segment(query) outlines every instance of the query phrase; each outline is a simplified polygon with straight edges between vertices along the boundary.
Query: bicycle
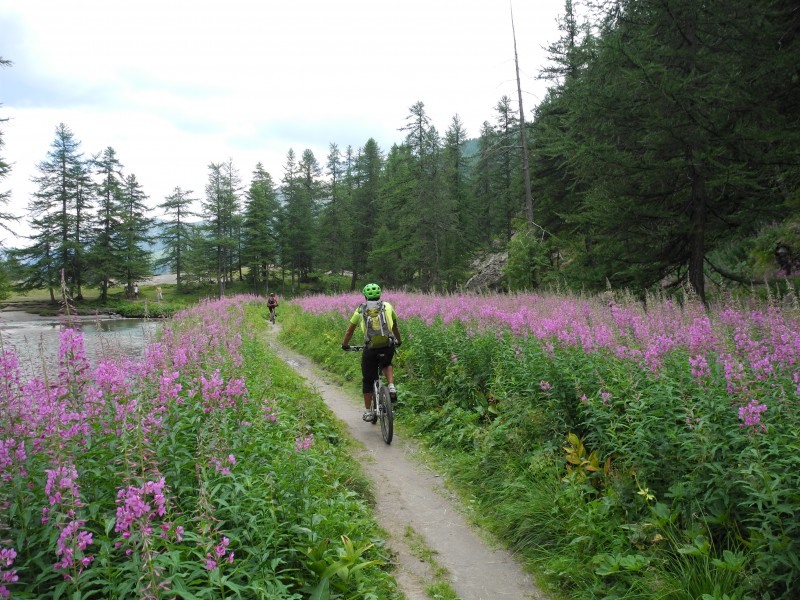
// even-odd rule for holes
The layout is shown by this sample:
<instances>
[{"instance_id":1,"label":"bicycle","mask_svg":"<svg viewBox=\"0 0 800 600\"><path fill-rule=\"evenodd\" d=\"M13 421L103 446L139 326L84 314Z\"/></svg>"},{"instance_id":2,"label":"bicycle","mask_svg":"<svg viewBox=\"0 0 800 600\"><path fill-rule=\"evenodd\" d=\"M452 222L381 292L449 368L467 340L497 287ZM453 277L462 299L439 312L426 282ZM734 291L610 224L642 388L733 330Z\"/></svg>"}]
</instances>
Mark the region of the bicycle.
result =
<instances>
[{"instance_id":1,"label":"bicycle","mask_svg":"<svg viewBox=\"0 0 800 600\"><path fill-rule=\"evenodd\" d=\"M381 374L385 366L384 362L386 354L380 353L377 355L378 361L378 372L376 377L373 382L373 389L372 400L370 410L376 415L372 423L380 422L382 435L383 439L386 444L391 444L393 437L393 409L391 397L388 388L383 385ZM349 351L363 351L364 345L359 346L349 346Z\"/></svg>"},{"instance_id":2,"label":"bicycle","mask_svg":"<svg viewBox=\"0 0 800 600\"><path fill-rule=\"evenodd\" d=\"M270 323L274 325L275 324L276 314L276 307L269 307L270 313L270 318L269 316Z\"/></svg>"}]
</instances>

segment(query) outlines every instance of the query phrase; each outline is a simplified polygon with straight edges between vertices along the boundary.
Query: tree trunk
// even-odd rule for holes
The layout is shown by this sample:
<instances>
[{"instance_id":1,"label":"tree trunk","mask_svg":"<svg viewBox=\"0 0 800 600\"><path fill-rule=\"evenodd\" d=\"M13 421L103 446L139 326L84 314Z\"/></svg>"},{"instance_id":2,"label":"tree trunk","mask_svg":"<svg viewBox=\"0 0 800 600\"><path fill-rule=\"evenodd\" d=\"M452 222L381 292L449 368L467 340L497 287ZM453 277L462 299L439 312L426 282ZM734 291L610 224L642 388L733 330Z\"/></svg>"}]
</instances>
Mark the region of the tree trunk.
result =
<instances>
[{"instance_id":1,"label":"tree trunk","mask_svg":"<svg viewBox=\"0 0 800 600\"><path fill-rule=\"evenodd\" d=\"M534 225L533 205L530 176L528 149L525 133L525 123L521 88L515 30L512 11L511 15L512 23L512 29L516 75L519 107L520 139L522 159L525 200L525 206L526 218L529 228Z\"/></svg>"},{"instance_id":2,"label":"tree trunk","mask_svg":"<svg viewBox=\"0 0 800 600\"><path fill-rule=\"evenodd\" d=\"M692 179L691 198L691 223L689 243L689 259L688 269L689 283L702 302L706 303L704 284L705 235L707 206L705 178L696 168Z\"/></svg>"}]
</instances>

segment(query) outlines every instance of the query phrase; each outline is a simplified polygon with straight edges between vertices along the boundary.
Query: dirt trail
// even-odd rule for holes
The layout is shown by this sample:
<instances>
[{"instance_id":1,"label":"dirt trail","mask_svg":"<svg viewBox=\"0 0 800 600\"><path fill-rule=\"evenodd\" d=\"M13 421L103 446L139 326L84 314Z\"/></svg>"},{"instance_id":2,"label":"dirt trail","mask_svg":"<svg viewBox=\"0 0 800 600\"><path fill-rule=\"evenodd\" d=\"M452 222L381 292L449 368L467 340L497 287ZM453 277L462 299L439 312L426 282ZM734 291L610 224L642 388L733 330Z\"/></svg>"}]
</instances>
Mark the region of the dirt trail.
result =
<instances>
[{"instance_id":1,"label":"dirt trail","mask_svg":"<svg viewBox=\"0 0 800 600\"><path fill-rule=\"evenodd\" d=\"M376 508L377 519L389 535L388 544L397 557L396 578L408 600L429 600L424 588L432 579L428 564L413 556L405 534L408 527L423 538L425 546L434 552L436 562L448 570L452 587L462 600L504 600L545 599L544 594L536 588L512 556L504 550L493 548L475 530L458 510L458 504L444 486L439 475L415 459L415 444L396 432L391 447L383 442L378 425L369 425L361 420L363 409L357 384L346 390L332 381L309 359L280 344L275 337L281 325L270 326L268 342L272 349L322 395L329 407L346 426L351 436L365 447L356 456L367 475L375 482Z\"/></svg>"}]
</instances>

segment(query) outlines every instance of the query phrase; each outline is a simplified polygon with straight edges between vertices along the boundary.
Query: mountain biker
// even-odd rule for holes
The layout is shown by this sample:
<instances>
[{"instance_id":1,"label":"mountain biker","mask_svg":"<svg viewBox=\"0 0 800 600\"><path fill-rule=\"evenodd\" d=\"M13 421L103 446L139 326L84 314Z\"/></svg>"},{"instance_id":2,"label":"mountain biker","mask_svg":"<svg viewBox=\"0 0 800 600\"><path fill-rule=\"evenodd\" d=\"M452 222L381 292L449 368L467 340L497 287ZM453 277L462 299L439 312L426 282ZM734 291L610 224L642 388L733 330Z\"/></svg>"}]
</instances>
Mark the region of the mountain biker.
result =
<instances>
[{"instance_id":1,"label":"mountain biker","mask_svg":"<svg viewBox=\"0 0 800 600\"><path fill-rule=\"evenodd\" d=\"M274 293L270 293L267 301L267 305L269 309L270 314L270 318L272 318L274 314L275 310L278 306L278 301L276 296Z\"/></svg>"},{"instance_id":2,"label":"mountain biker","mask_svg":"<svg viewBox=\"0 0 800 600\"><path fill-rule=\"evenodd\" d=\"M375 414L371 411L372 395L372 386L378 367L378 355L383 354L384 373L388 382L388 389L392 400L396 402L396 391L393 380L393 372L392 361L396 347L401 346L401 338L397 322L398 318L393 306L383 300L382 304L385 312L386 322L392 334L388 346L379 348L372 348L366 343L361 357L362 377L362 388L365 410L363 417L363 421L375 422ZM374 283L369 283L361 290L368 304L360 304L355 310L349 321L349 325L342 341L342 348L347 351L350 347L349 343L356 327L360 324L362 332L366 335L366 326L363 314L365 308L369 303L380 301L381 289L379 285Z\"/></svg>"}]
</instances>

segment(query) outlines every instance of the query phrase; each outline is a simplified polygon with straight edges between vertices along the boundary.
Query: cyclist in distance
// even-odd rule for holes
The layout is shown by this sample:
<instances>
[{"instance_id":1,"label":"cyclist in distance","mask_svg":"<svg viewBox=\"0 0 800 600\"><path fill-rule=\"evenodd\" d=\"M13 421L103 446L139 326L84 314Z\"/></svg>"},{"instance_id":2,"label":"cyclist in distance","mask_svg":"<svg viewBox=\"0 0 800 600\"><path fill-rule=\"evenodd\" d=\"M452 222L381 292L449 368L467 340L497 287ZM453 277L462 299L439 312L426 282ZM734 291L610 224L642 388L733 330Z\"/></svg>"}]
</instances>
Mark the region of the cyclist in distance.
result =
<instances>
[{"instance_id":1,"label":"cyclist in distance","mask_svg":"<svg viewBox=\"0 0 800 600\"><path fill-rule=\"evenodd\" d=\"M364 399L365 411L363 417L364 421L374 422L376 416L371 412L372 392L372 385L378 370L378 356L383 354L383 371L388 383L387 387L393 402L396 401L396 390L394 385L392 361L396 347L401 346L401 338L398 326L398 318L393 306L389 303L381 300L381 287L374 283L369 283L361 290L366 302L357 306L350 320L342 342L342 347L345 351L350 348L349 344L356 327L360 325L365 338L361 360L362 374L362 390ZM368 337L367 311L372 311L382 309L385 317L385 323L390 333L385 343L381 335L373 338Z\"/></svg>"},{"instance_id":2,"label":"cyclist in distance","mask_svg":"<svg viewBox=\"0 0 800 600\"><path fill-rule=\"evenodd\" d=\"M271 319L274 319L274 312L278 305L278 301L276 296L274 293L270 293L267 301L267 305L269 309Z\"/></svg>"}]
</instances>

